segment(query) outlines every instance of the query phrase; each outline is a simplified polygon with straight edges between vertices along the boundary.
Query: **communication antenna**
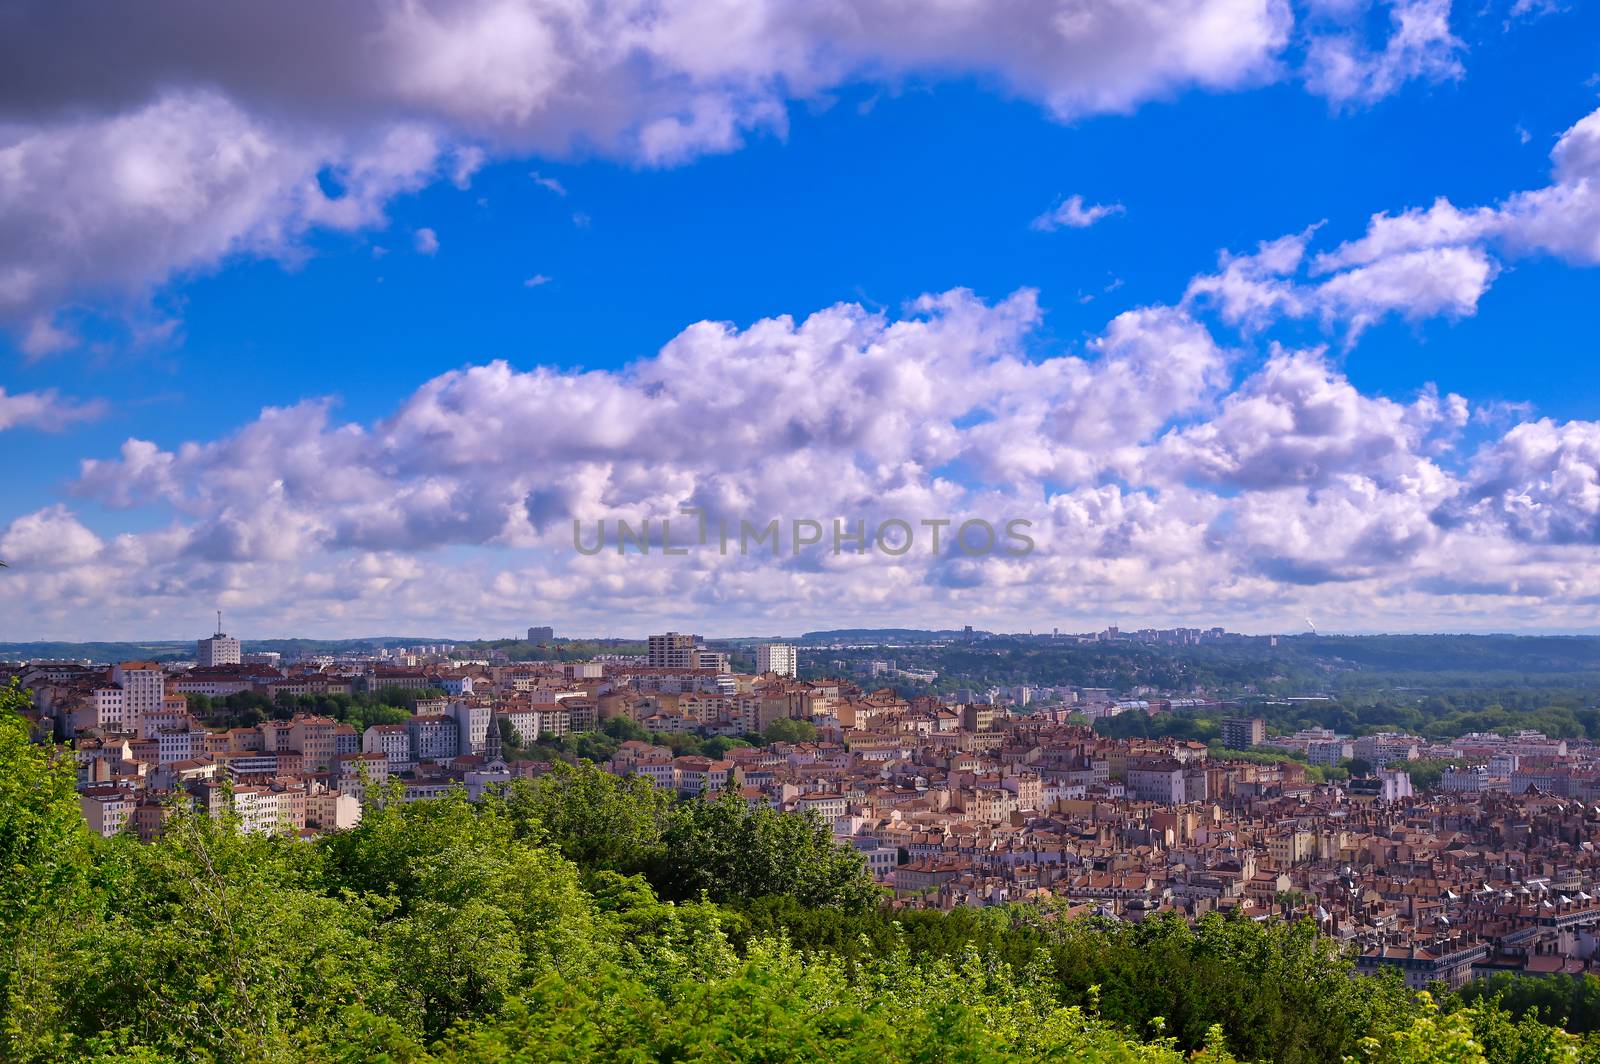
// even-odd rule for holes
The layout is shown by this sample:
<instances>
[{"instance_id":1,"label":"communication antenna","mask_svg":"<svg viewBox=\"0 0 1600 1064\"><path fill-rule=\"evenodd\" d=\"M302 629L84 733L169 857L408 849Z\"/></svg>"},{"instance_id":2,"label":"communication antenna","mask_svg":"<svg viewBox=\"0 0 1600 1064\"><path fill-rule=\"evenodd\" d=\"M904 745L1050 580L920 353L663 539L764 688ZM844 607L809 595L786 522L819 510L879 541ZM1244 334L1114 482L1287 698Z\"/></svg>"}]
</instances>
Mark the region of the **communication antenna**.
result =
<instances>
[{"instance_id":1,"label":"communication antenna","mask_svg":"<svg viewBox=\"0 0 1600 1064\"><path fill-rule=\"evenodd\" d=\"M220 608L217 612L217 623L216 634L220 636L223 634Z\"/></svg>"}]
</instances>

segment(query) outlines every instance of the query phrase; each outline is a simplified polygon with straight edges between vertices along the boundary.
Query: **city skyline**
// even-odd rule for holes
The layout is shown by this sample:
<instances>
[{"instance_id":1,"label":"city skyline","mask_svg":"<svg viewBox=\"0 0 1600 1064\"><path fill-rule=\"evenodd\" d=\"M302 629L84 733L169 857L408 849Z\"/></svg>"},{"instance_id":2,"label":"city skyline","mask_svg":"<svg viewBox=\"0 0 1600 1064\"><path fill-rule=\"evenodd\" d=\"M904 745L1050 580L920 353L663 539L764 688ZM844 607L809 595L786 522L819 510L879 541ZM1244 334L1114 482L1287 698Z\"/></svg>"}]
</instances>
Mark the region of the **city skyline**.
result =
<instances>
[{"instance_id":1,"label":"city skyline","mask_svg":"<svg viewBox=\"0 0 1600 1064\"><path fill-rule=\"evenodd\" d=\"M195 639L218 607L236 632L325 637L398 630L512 634L534 622L593 632L623 613L638 632L971 626L1000 631L1214 623L1246 632L1600 632L1600 384L1591 311L1600 297L1600 123L1596 9L1516 2L1469 10L1438 0L1361 4L1140 0L1070 26L1048 4L1020 5L1002 29L956 4L914 22L892 5L853 4L854 21L766 3L723 25L672 5L574 15L572 24L512 0L300 10L330 47L285 64L282 40L247 11L213 18L183 3L143 16L74 17L72 4L24 4L0 51L0 455L9 470L0 533L2 640ZM1031 551L692 549L583 553L573 525L828 521L1026 524Z\"/></svg>"}]
</instances>

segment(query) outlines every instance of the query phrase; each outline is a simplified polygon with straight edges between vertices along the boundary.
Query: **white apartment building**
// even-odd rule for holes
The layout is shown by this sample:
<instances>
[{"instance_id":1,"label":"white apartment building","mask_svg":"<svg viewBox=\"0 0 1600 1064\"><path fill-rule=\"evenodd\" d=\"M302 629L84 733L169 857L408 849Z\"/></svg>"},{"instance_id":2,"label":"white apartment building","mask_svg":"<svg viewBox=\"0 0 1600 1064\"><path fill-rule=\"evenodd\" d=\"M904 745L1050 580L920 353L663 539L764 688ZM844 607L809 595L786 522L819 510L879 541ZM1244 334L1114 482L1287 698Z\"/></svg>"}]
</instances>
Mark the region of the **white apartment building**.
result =
<instances>
[{"instance_id":1,"label":"white apartment building","mask_svg":"<svg viewBox=\"0 0 1600 1064\"><path fill-rule=\"evenodd\" d=\"M80 806L88 825L89 830L104 837L115 836L123 830L137 803L134 793L113 786L90 787L80 793Z\"/></svg>"},{"instance_id":2,"label":"white apartment building","mask_svg":"<svg viewBox=\"0 0 1600 1064\"><path fill-rule=\"evenodd\" d=\"M239 818L241 831L249 833L271 833L277 831L282 819L280 813L280 794L266 786L242 786L234 789L233 798L233 807Z\"/></svg>"},{"instance_id":3,"label":"white apartment building","mask_svg":"<svg viewBox=\"0 0 1600 1064\"><path fill-rule=\"evenodd\" d=\"M1340 739L1316 740L1306 744L1306 754L1310 764L1323 767L1333 767L1343 761L1354 757L1354 748L1351 741Z\"/></svg>"},{"instance_id":4,"label":"white apartment building","mask_svg":"<svg viewBox=\"0 0 1600 1064\"><path fill-rule=\"evenodd\" d=\"M462 701L453 701L445 712L457 722L458 744L456 756L478 755L485 752L492 709L489 705Z\"/></svg>"},{"instance_id":5,"label":"white apartment building","mask_svg":"<svg viewBox=\"0 0 1600 1064\"><path fill-rule=\"evenodd\" d=\"M1182 804L1185 800L1185 787L1183 766L1175 761L1162 761L1129 766L1126 773L1127 788L1136 800L1157 802L1164 804Z\"/></svg>"},{"instance_id":6,"label":"white apartment building","mask_svg":"<svg viewBox=\"0 0 1600 1064\"><path fill-rule=\"evenodd\" d=\"M186 723L179 727L162 727L155 730L155 735L158 745L158 764L169 765L176 762L190 760L198 754L204 754L203 747L205 732L201 730L192 730ZM197 742L202 747L196 750Z\"/></svg>"},{"instance_id":7,"label":"white apartment building","mask_svg":"<svg viewBox=\"0 0 1600 1064\"><path fill-rule=\"evenodd\" d=\"M413 761L446 761L458 756L460 737L457 721L451 716L432 714L419 714L410 718L407 725L411 741L411 752Z\"/></svg>"},{"instance_id":8,"label":"white apartment building","mask_svg":"<svg viewBox=\"0 0 1600 1064\"><path fill-rule=\"evenodd\" d=\"M771 673L792 678L797 677L797 653L794 645L782 643L760 644L756 650L756 673L761 674Z\"/></svg>"},{"instance_id":9,"label":"white apartment building","mask_svg":"<svg viewBox=\"0 0 1600 1064\"><path fill-rule=\"evenodd\" d=\"M363 735L363 752L370 754L383 754L387 760L389 770L396 773L410 772L415 766L411 754L411 737L406 725L399 724L374 725L367 728Z\"/></svg>"},{"instance_id":10,"label":"white apartment building","mask_svg":"<svg viewBox=\"0 0 1600 1064\"><path fill-rule=\"evenodd\" d=\"M815 812L831 830L836 821L845 815L847 808L847 800L843 794L822 793L799 796L793 800L793 807L796 812Z\"/></svg>"},{"instance_id":11,"label":"white apartment building","mask_svg":"<svg viewBox=\"0 0 1600 1064\"><path fill-rule=\"evenodd\" d=\"M150 662L124 662L113 667L113 681L121 687L124 695L123 714L123 729L146 738L144 719L146 714L157 714L163 709L165 694L165 675L160 665Z\"/></svg>"},{"instance_id":12,"label":"white apartment building","mask_svg":"<svg viewBox=\"0 0 1600 1064\"><path fill-rule=\"evenodd\" d=\"M1385 801L1392 802L1413 796L1414 792L1409 773L1402 770L1391 770L1381 767L1376 773L1382 784L1382 797Z\"/></svg>"},{"instance_id":13,"label":"white apartment building","mask_svg":"<svg viewBox=\"0 0 1600 1064\"><path fill-rule=\"evenodd\" d=\"M95 688L92 692L88 717L81 725L75 716L74 727L79 728L83 726L102 728L109 731L121 731L125 729L126 711L126 696L121 686L113 684Z\"/></svg>"},{"instance_id":14,"label":"white apartment building","mask_svg":"<svg viewBox=\"0 0 1600 1064\"><path fill-rule=\"evenodd\" d=\"M1487 766L1479 765L1460 767L1451 765L1445 768L1440 784L1441 789L1453 793L1480 793L1488 788L1489 772Z\"/></svg>"}]
</instances>

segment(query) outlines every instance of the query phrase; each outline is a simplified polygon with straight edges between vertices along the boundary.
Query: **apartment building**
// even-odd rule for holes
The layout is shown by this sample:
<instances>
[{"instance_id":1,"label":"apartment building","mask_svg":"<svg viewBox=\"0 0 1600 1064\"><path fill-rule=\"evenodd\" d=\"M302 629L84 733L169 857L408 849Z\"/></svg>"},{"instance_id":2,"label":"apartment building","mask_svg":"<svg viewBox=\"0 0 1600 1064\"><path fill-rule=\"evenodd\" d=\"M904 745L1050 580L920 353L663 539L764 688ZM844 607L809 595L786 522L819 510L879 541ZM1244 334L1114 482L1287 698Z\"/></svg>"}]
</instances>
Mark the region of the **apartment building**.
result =
<instances>
[{"instance_id":1,"label":"apartment building","mask_svg":"<svg viewBox=\"0 0 1600 1064\"><path fill-rule=\"evenodd\" d=\"M756 650L756 673L761 674L774 674L785 677L794 678L798 675L797 653L794 645L782 643L759 644Z\"/></svg>"}]
</instances>

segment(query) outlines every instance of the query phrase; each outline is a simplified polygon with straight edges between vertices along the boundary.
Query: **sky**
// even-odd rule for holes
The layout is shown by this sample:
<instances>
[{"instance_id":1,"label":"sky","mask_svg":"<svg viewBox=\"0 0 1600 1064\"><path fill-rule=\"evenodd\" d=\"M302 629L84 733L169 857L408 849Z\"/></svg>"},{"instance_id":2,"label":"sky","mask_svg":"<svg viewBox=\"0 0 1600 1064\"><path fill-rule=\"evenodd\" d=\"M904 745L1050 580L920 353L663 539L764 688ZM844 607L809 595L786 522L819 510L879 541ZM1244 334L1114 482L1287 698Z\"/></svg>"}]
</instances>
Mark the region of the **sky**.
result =
<instances>
[{"instance_id":1,"label":"sky","mask_svg":"<svg viewBox=\"0 0 1600 1064\"><path fill-rule=\"evenodd\" d=\"M255 9L176 0L157 9L21 0L0 11L0 506L0 640L190 638L208 633L216 608L243 638L424 633L473 639L549 624L560 633L636 635L667 628L723 635L884 626L1038 630L1217 624L1243 630L1600 632L1600 6L1554 0L1098 0L835 1L298 0ZM779 539L738 548L738 527L775 521ZM616 536L651 522L647 553Z\"/></svg>"}]
</instances>

